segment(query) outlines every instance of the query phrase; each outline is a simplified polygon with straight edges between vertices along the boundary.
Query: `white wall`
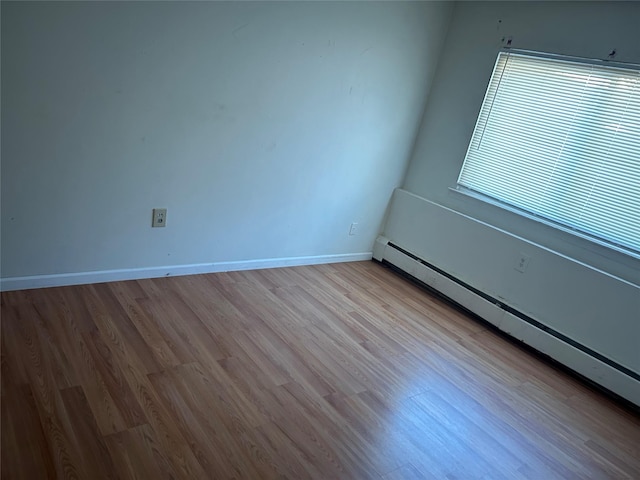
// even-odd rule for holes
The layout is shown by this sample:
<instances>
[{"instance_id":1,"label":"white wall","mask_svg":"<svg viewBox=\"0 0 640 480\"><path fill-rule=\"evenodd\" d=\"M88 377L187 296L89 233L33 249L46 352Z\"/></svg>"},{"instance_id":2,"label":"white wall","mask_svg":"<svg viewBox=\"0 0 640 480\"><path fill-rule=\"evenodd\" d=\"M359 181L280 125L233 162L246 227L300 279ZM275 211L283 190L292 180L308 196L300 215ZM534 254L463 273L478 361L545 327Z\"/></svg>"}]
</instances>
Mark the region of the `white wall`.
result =
<instances>
[{"instance_id":1,"label":"white wall","mask_svg":"<svg viewBox=\"0 0 640 480\"><path fill-rule=\"evenodd\" d=\"M467 2L457 4L436 76L433 82L415 149L402 190L397 190L383 234L390 240L467 283L493 296L614 361L640 374L640 259L605 248L449 190L455 185L503 36L511 36L515 48L601 58L615 48L620 61L640 63L640 3L538 2ZM531 256L531 260L525 274L514 269L521 252Z\"/></svg>"},{"instance_id":2,"label":"white wall","mask_svg":"<svg viewBox=\"0 0 640 480\"><path fill-rule=\"evenodd\" d=\"M139 268L141 277L156 267L233 262L299 257L324 259L369 253L393 189L401 183L453 6L449 4L429 3L186 2L18 3L2 2L2 285L21 276L23 288L38 276L54 275L50 283L70 283L68 274ZM151 208L168 207L167 228L151 229ZM359 234L349 237L349 225L358 221Z\"/></svg>"}]
</instances>

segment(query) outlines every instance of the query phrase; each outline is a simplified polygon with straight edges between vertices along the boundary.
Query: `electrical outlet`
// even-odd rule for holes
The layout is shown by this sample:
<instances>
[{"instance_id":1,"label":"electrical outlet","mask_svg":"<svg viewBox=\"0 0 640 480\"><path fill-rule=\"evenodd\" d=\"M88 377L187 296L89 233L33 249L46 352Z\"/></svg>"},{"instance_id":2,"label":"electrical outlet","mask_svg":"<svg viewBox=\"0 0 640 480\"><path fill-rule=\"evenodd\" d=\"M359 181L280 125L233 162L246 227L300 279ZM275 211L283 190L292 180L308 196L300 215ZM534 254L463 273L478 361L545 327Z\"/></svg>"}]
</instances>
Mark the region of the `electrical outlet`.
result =
<instances>
[{"instance_id":1,"label":"electrical outlet","mask_svg":"<svg viewBox=\"0 0 640 480\"><path fill-rule=\"evenodd\" d=\"M351 236L356 235L358 231L358 223L354 222L355 223L352 223L350 227L349 234Z\"/></svg>"},{"instance_id":2,"label":"electrical outlet","mask_svg":"<svg viewBox=\"0 0 640 480\"><path fill-rule=\"evenodd\" d=\"M517 259L516 263L514 267L518 272L524 273L526 270L530 260L530 256L526 254L522 253L520 253Z\"/></svg>"},{"instance_id":3,"label":"electrical outlet","mask_svg":"<svg viewBox=\"0 0 640 480\"><path fill-rule=\"evenodd\" d=\"M152 223L152 227L165 227L166 223L167 208L154 208L153 211Z\"/></svg>"}]
</instances>

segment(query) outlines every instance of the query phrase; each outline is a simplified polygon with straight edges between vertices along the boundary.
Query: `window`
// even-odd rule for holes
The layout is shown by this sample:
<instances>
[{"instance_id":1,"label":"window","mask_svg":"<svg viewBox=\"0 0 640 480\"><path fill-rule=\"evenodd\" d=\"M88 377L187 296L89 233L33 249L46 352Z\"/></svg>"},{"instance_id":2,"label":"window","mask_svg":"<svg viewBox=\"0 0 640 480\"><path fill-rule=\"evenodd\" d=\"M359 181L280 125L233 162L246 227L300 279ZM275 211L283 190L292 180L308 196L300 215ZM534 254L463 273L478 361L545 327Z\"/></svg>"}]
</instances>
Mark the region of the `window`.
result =
<instances>
[{"instance_id":1,"label":"window","mask_svg":"<svg viewBox=\"0 0 640 480\"><path fill-rule=\"evenodd\" d=\"M627 66L619 66L604 62L597 63L528 53L501 52L498 57L458 180L458 189L472 191L506 205L636 254L640 253L640 70Z\"/></svg>"}]
</instances>

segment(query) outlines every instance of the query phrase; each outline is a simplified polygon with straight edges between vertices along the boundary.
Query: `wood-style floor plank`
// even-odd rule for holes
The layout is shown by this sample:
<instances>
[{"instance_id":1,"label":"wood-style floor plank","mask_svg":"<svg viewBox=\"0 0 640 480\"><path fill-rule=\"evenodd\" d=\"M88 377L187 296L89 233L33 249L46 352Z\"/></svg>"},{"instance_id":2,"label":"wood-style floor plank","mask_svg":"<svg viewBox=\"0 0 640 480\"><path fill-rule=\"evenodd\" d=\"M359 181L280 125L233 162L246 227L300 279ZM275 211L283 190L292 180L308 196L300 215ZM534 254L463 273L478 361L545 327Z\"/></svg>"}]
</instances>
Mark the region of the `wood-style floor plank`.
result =
<instances>
[{"instance_id":1,"label":"wood-style floor plank","mask_svg":"<svg viewBox=\"0 0 640 480\"><path fill-rule=\"evenodd\" d=\"M352 263L188 276L2 293L1 330L1 478L160 479L565 479L640 478L640 415L557 368L375 262Z\"/></svg>"}]
</instances>

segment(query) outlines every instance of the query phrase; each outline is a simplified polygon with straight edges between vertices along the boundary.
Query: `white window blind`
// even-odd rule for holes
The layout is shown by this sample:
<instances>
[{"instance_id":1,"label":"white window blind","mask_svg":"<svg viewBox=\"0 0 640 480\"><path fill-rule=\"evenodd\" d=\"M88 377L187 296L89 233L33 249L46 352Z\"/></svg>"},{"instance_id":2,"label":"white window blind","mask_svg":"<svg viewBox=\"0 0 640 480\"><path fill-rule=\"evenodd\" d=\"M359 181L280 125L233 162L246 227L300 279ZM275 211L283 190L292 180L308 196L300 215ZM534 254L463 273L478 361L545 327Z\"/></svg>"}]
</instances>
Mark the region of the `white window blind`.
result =
<instances>
[{"instance_id":1,"label":"white window blind","mask_svg":"<svg viewBox=\"0 0 640 480\"><path fill-rule=\"evenodd\" d=\"M636 69L501 51L498 57L458 181L458 185L559 224L635 252L640 252L640 71Z\"/></svg>"}]
</instances>

